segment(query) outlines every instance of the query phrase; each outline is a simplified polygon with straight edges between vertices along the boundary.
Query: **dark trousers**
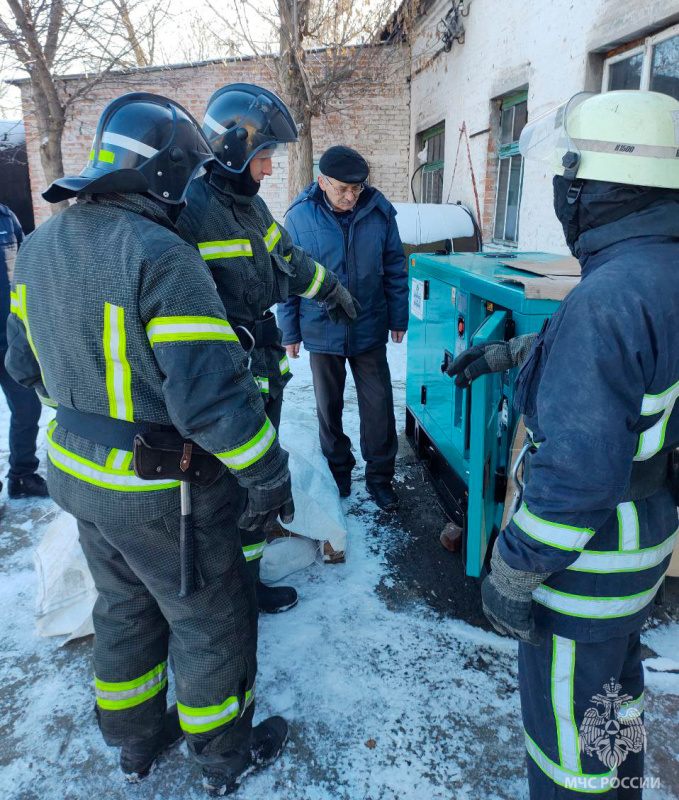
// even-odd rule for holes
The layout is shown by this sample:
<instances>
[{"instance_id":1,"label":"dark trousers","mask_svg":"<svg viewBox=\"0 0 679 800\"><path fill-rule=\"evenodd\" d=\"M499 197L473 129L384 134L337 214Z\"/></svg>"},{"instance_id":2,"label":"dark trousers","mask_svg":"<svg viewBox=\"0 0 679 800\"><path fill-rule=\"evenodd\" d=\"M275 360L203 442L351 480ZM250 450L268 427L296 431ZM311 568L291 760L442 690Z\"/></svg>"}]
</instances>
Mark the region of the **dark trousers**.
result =
<instances>
[{"instance_id":1,"label":"dark trousers","mask_svg":"<svg viewBox=\"0 0 679 800\"><path fill-rule=\"evenodd\" d=\"M36 472L39 462L36 456L36 442L38 431L38 425L42 406L34 390L25 388L19 384L9 375L4 366L4 353L0 352L0 386L5 396L11 415L9 438L10 455L9 460L9 478L24 476Z\"/></svg>"},{"instance_id":2,"label":"dark trousers","mask_svg":"<svg viewBox=\"0 0 679 800\"><path fill-rule=\"evenodd\" d=\"M179 508L158 519L135 523L123 518L97 523L78 519L80 540L99 595L93 611L95 634L93 653L98 722L107 745L119 746L130 740L145 738L157 731L165 711L168 657L175 676L181 723L191 750L205 755L222 753L243 745L249 738L254 707L252 692L257 666L257 606L241 552L234 505L225 501L224 482L230 479L226 475L210 488L191 487L197 588L188 598L179 598L180 576L179 549Z\"/></svg>"},{"instance_id":3,"label":"dark trousers","mask_svg":"<svg viewBox=\"0 0 679 800\"><path fill-rule=\"evenodd\" d=\"M262 530L254 531L245 531L241 529L240 532L243 551L248 567L248 571L253 581L259 581L260 564L266 543L266 532ZM262 395L267 416L278 433L280 425L283 399L282 391L277 397L271 398L264 394ZM246 490L243 490L243 496L247 494ZM245 497L242 505L245 506Z\"/></svg>"},{"instance_id":4,"label":"dark trousers","mask_svg":"<svg viewBox=\"0 0 679 800\"><path fill-rule=\"evenodd\" d=\"M351 441L343 431L342 418L346 377L346 361L348 360L356 386L360 420L360 440L361 452L366 463L365 475L367 480L386 483L393 478L398 445L395 422L391 378L386 355L386 344L369 351L349 357L320 353L310 353L310 359L320 432L320 440L322 451L333 473L351 471L356 462L351 451Z\"/></svg>"},{"instance_id":5,"label":"dark trousers","mask_svg":"<svg viewBox=\"0 0 679 800\"><path fill-rule=\"evenodd\" d=\"M639 632L598 643L582 643L556 636L547 636L540 647L519 643L519 686L526 739L528 774L531 800L567 800L584 797L611 800L639 800L642 796L640 783L644 770L645 735L643 725L643 699L644 683Z\"/></svg>"}]
</instances>

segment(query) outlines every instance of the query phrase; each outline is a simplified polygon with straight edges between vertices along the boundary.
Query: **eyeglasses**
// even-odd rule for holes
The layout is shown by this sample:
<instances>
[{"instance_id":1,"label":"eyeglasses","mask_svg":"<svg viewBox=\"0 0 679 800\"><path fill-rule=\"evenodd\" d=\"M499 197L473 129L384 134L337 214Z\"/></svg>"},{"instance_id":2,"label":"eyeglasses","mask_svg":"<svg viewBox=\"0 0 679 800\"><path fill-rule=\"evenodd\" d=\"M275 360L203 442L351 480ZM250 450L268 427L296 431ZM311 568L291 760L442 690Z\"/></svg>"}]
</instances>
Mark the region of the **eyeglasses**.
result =
<instances>
[{"instance_id":1,"label":"eyeglasses","mask_svg":"<svg viewBox=\"0 0 679 800\"><path fill-rule=\"evenodd\" d=\"M365 188L365 183L350 185L339 185L327 176L323 175L324 180L336 191L339 196L350 194L355 197L358 197Z\"/></svg>"}]
</instances>

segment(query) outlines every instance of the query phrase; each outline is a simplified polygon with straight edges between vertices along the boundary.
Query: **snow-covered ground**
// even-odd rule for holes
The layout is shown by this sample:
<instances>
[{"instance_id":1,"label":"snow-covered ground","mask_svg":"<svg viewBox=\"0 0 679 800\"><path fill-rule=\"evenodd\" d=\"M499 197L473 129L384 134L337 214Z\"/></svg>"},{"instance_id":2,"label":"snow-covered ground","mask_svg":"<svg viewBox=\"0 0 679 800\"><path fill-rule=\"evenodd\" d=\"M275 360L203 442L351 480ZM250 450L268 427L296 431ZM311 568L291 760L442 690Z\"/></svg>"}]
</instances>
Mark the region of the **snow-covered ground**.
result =
<instances>
[{"instance_id":1,"label":"snow-covered ground","mask_svg":"<svg viewBox=\"0 0 679 800\"><path fill-rule=\"evenodd\" d=\"M516 683L516 646L511 642L457 620L443 618L419 601L386 605L383 592L391 580L386 553L407 537L395 516L389 526L368 498L357 467L353 494L344 504L348 519L349 553L346 565L316 566L290 577L301 595L299 606L285 615L261 618L257 716L282 713L291 723L291 739L284 756L273 766L246 781L236 797L249 800L519 800L527 797L521 724ZM164 757L155 773L137 787L126 787L117 768L118 750L106 748L94 723L88 639L60 647L60 640L37 638L33 618L36 584L31 559L54 509L48 501L10 501L0 527L0 798L19 800L124 798L182 800L204 797L197 767L189 760L185 745ZM676 800L679 729L679 626L667 624L644 637L658 657L648 661L647 728L650 736L646 775L659 777L663 787L644 793L651 800ZM295 376L286 393L287 404L313 412L314 404L307 353L291 364ZM399 432L404 422L405 346L389 345ZM345 426L358 448L358 416L353 381L348 381ZM8 415L3 401L0 413L0 463L6 463ZM407 491L407 480L400 481L400 491Z\"/></svg>"}]
</instances>

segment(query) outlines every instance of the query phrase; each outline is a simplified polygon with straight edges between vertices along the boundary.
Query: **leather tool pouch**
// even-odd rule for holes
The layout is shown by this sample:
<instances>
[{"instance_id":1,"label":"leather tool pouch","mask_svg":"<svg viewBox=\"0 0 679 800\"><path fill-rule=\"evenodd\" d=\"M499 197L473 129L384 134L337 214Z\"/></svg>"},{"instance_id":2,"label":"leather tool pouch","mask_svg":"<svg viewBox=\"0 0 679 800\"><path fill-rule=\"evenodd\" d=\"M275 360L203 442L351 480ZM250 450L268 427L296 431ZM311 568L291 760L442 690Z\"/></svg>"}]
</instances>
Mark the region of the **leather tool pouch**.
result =
<instances>
[{"instance_id":1,"label":"leather tool pouch","mask_svg":"<svg viewBox=\"0 0 679 800\"><path fill-rule=\"evenodd\" d=\"M174 480L185 481L198 486L207 487L213 484L223 472L224 466L216 457L193 442L185 439L175 432L151 432L136 435L133 448L133 468L136 475L143 480Z\"/></svg>"}]
</instances>

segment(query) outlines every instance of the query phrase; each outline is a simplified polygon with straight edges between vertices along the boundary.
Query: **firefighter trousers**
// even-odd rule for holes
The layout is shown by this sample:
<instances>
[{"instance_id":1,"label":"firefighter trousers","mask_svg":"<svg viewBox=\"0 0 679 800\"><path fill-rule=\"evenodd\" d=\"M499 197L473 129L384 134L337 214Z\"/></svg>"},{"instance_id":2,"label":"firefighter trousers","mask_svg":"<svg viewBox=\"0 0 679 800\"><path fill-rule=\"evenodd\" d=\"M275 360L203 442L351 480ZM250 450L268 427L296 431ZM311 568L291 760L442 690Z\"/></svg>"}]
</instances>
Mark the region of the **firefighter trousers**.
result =
<instances>
[{"instance_id":1,"label":"firefighter trousers","mask_svg":"<svg viewBox=\"0 0 679 800\"><path fill-rule=\"evenodd\" d=\"M158 519L132 524L129 519L92 522L78 518L80 540L99 595L93 613L95 636L93 652L97 718L104 738L108 745L119 746L130 740L146 738L157 731L166 708L168 662L174 672L180 720L191 750L205 755L222 753L239 746L249 738L254 710L257 634L257 606L240 546L232 490L225 491L225 481L232 480L227 473L208 489L192 487L192 496L197 589L190 597L180 599L179 508Z\"/></svg>"},{"instance_id":2,"label":"firefighter trousers","mask_svg":"<svg viewBox=\"0 0 679 800\"><path fill-rule=\"evenodd\" d=\"M639 631L632 634L593 643L576 642L557 635L547 635L540 647L519 643L519 684L527 754L528 774L531 800L569 800L577 798L601 798L607 800L636 800L642 796L641 783L643 777L646 740L643 723L644 682Z\"/></svg>"},{"instance_id":3,"label":"firefighter trousers","mask_svg":"<svg viewBox=\"0 0 679 800\"><path fill-rule=\"evenodd\" d=\"M263 553L266 546L266 532L262 530L250 531L240 530L241 542L250 577L255 583L259 580L260 564ZM266 415L278 433L279 432L283 400L282 390L274 399L263 394ZM243 508L245 504L247 492L243 489Z\"/></svg>"}]
</instances>

